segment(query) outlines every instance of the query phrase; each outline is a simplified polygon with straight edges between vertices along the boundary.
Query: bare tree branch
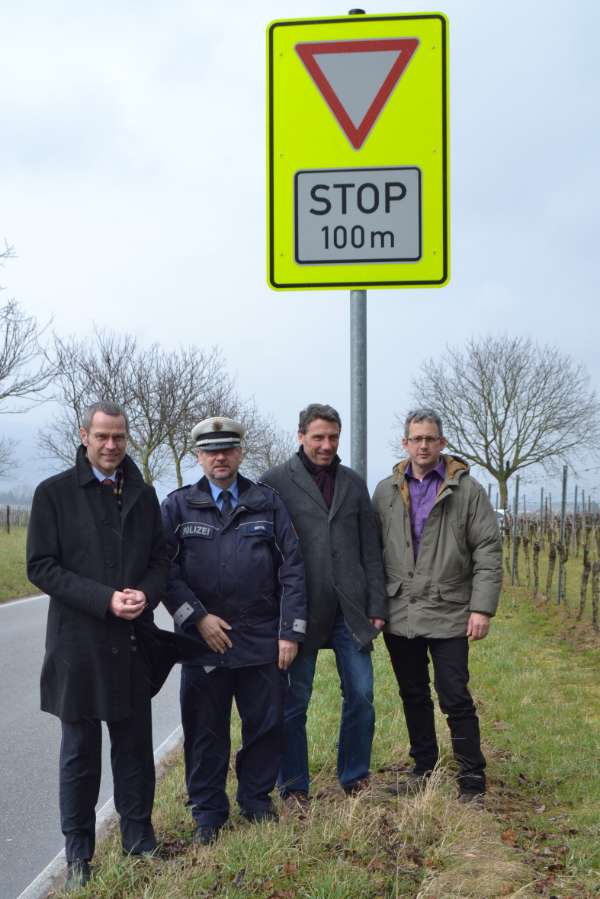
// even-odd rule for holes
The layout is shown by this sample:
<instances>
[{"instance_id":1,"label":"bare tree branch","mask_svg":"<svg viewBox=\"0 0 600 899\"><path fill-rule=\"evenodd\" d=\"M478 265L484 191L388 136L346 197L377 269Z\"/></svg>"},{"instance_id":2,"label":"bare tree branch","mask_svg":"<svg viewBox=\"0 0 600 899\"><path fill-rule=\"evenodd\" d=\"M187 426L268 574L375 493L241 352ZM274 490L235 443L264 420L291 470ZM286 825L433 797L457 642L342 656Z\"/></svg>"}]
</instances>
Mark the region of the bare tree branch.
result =
<instances>
[{"instance_id":1,"label":"bare tree branch","mask_svg":"<svg viewBox=\"0 0 600 899\"><path fill-rule=\"evenodd\" d=\"M54 371L44 360L40 343L40 338L45 328L40 328L35 318L25 313L14 299L0 306L0 413L21 413L27 411L31 404L44 401L42 393L47 386ZM5 242L4 248L0 253L0 267L4 260L14 257L14 248ZM2 408L10 400L18 401L16 405L11 404L9 408Z\"/></svg>"},{"instance_id":2,"label":"bare tree branch","mask_svg":"<svg viewBox=\"0 0 600 899\"><path fill-rule=\"evenodd\" d=\"M12 473L16 464L16 456L15 454L16 446L15 442L7 438L0 438L0 477L4 477L7 473Z\"/></svg>"},{"instance_id":3,"label":"bare tree branch","mask_svg":"<svg viewBox=\"0 0 600 899\"><path fill-rule=\"evenodd\" d=\"M271 416L264 417L255 412L251 420L246 418L245 452L243 470L248 476L256 480L269 469L286 461L298 448L294 435L281 429Z\"/></svg>"}]
</instances>

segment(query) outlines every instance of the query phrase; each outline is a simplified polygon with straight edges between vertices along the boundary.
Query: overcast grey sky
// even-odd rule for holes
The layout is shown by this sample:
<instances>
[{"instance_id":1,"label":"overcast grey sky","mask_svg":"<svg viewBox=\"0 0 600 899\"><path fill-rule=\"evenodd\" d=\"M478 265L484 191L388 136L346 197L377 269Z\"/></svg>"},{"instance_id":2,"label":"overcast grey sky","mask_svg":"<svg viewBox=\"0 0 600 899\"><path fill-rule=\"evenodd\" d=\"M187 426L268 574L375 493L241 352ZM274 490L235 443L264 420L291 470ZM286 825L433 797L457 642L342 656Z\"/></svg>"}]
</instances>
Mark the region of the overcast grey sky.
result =
<instances>
[{"instance_id":1,"label":"overcast grey sky","mask_svg":"<svg viewBox=\"0 0 600 899\"><path fill-rule=\"evenodd\" d=\"M42 320L51 316L58 333L89 334L92 325L137 333L144 342L221 344L240 389L288 430L295 430L298 410L310 401L331 402L349 420L349 321L347 292L273 292L265 285L265 29L271 19L346 14L347 7L315 2L233 2L210 5L186 0L94 3L22 0L3 9L0 44L1 174L0 235L16 246L18 256L0 272L4 300L13 297ZM389 446L393 412L410 406L410 381L421 360L476 334L521 334L555 345L585 364L596 387L600 384L598 344L599 232L599 4L595 2L451 2L441 5L450 22L451 218L452 280L445 289L371 291L369 295L369 483L386 476L395 460ZM11 480L33 482L49 470L36 454L35 434L52 413L48 406L21 416L2 416L3 431L21 441L21 468ZM382 0L369 13L416 11L402 4ZM348 433L341 454L349 461Z\"/></svg>"}]
</instances>

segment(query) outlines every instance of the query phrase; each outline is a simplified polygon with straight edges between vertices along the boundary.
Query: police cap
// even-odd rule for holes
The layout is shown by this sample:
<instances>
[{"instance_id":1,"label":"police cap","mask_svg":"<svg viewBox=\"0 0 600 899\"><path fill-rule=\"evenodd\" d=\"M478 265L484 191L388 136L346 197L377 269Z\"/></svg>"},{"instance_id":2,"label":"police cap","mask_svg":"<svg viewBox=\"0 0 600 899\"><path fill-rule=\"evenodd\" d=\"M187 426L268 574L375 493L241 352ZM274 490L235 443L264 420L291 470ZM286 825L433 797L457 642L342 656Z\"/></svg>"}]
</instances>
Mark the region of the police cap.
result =
<instances>
[{"instance_id":1,"label":"police cap","mask_svg":"<svg viewBox=\"0 0 600 899\"><path fill-rule=\"evenodd\" d=\"M217 416L205 419L196 425L192 430L191 435L197 449L210 450L215 450L240 447L242 438L244 434L244 427L238 422L229 418Z\"/></svg>"}]
</instances>

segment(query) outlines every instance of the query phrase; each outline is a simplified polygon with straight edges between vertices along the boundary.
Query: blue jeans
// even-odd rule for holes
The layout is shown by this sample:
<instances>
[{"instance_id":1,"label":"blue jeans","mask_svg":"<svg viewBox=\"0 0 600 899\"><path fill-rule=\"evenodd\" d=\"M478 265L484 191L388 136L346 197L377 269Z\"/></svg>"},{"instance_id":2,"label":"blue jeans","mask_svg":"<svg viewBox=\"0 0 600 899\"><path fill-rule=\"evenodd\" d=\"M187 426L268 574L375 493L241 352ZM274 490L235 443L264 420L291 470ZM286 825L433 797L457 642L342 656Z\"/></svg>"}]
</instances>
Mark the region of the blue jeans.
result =
<instances>
[{"instance_id":1,"label":"blue jeans","mask_svg":"<svg viewBox=\"0 0 600 899\"><path fill-rule=\"evenodd\" d=\"M359 648L339 612L328 645L334 650L342 695L342 705L337 758L337 776L342 786L347 789L369 775L371 752L374 731L375 713L373 703L373 673L370 650ZM311 695L318 652L309 653L301 651L289 670L289 686L284 707L284 754L278 777L278 787L283 798L293 791L309 792L309 771L306 729L307 711Z\"/></svg>"}]
</instances>

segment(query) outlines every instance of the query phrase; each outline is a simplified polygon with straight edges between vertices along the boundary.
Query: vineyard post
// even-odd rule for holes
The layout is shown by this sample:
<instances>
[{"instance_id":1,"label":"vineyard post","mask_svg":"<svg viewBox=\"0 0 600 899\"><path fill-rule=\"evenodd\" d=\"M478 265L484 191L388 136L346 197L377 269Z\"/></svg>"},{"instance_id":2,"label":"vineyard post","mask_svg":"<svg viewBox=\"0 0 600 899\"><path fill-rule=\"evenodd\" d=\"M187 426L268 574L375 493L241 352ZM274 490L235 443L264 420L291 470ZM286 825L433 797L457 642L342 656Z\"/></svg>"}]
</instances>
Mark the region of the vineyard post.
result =
<instances>
[{"instance_id":1,"label":"vineyard post","mask_svg":"<svg viewBox=\"0 0 600 899\"><path fill-rule=\"evenodd\" d=\"M567 465L563 465L563 470L561 500L560 523L560 544L559 567L557 593L557 604L560 604L563 598L564 590L564 577L565 579L564 564L565 549L564 545L565 535L566 511L567 483Z\"/></svg>"},{"instance_id":2,"label":"vineyard post","mask_svg":"<svg viewBox=\"0 0 600 899\"><path fill-rule=\"evenodd\" d=\"M573 519L572 542L573 550L577 556L578 554L577 527L577 513L578 491L578 485L575 485L574 490L574 500Z\"/></svg>"},{"instance_id":3,"label":"vineyard post","mask_svg":"<svg viewBox=\"0 0 600 899\"><path fill-rule=\"evenodd\" d=\"M516 560L517 532L517 521L519 509L519 492L520 476L516 475L516 484L513 511L512 536L512 552L511 575L511 583L513 586L515 582Z\"/></svg>"}]
</instances>

